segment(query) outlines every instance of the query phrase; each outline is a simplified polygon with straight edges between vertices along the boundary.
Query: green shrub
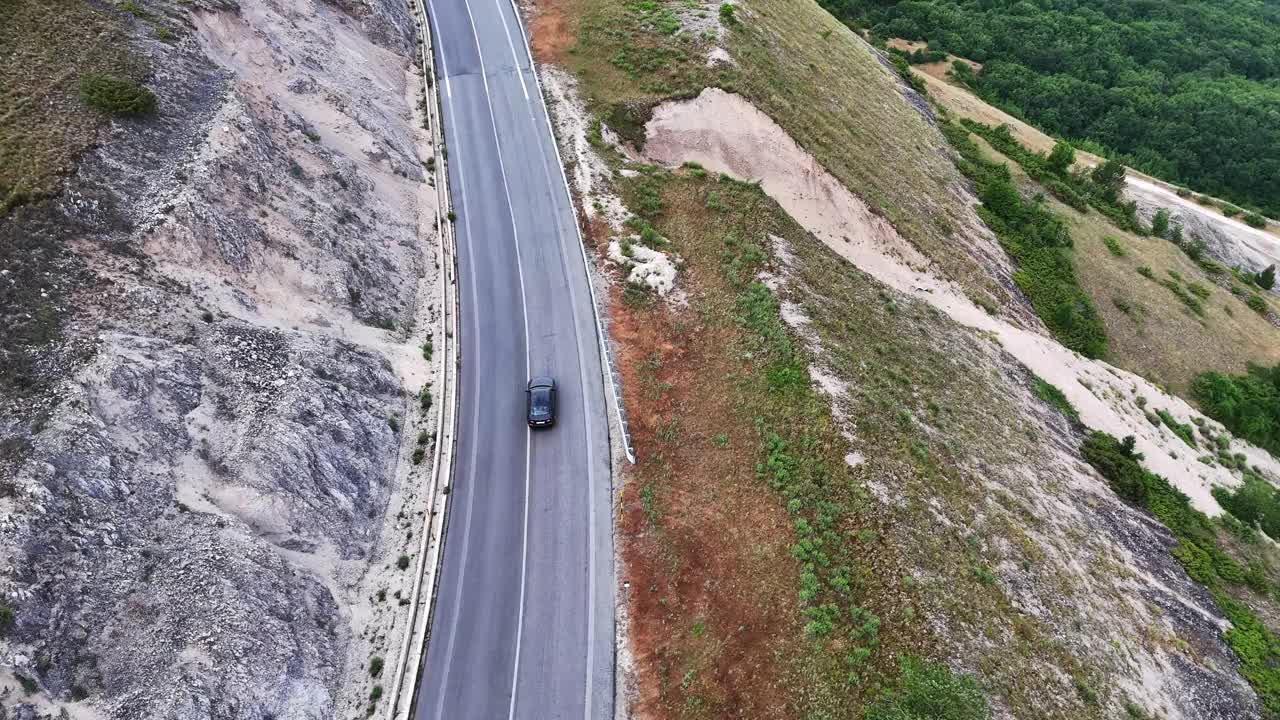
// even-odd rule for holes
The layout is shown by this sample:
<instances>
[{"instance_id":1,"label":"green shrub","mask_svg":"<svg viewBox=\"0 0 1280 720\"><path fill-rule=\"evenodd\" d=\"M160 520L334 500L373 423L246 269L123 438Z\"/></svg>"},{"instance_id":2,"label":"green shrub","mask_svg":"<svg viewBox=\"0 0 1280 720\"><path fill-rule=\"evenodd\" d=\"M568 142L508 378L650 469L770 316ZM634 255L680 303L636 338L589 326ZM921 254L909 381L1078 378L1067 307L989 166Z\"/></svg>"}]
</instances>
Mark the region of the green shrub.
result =
<instances>
[{"instance_id":1,"label":"green shrub","mask_svg":"<svg viewBox=\"0 0 1280 720\"><path fill-rule=\"evenodd\" d=\"M403 570L407 569L410 563L410 559L408 555L403 554L398 557L396 565L399 570Z\"/></svg>"},{"instance_id":2,"label":"green shrub","mask_svg":"<svg viewBox=\"0 0 1280 720\"><path fill-rule=\"evenodd\" d=\"M1261 295L1255 293L1250 295L1245 302L1249 308L1262 315L1266 315L1268 311L1268 305L1265 300Z\"/></svg>"},{"instance_id":3,"label":"green shrub","mask_svg":"<svg viewBox=\"0 0 1280 720\"><path fill-rule=\"evenodd\" d=\"M1034 377L1032 384L1033 392L1038 398L1056 408L1071 420L1079 420L1078 412L1069 401L1059 388L1039 377Z\"/></svg>"},{"instance_id":4,"label":"green shrub","mask_svg":"<svg viewBox=\"0 0 1280 720\"><path fill-rule=\"evenodd\" d=\"M1059 141L1054 146L1046 160L1048 167L1051 171L1061 175L1065 174L1075 162L1075 149L1068 143Z\"/></svg>"},{"instance_id":5,"label":"green shrub","mask_svg":"<svg viewBox=\"0 0 1280 720\"><path fill-rule=\"evenodd\" d=\"M1161 409L1156 411L1157 415L1166 426L1187 444L1193 448L1198 447L1192 426L1178 422L1167 410Z\"/></svg>"},{"instance_id":6,"label":"green shrub","mask_svg":"<svg viewBox=\"0 0 1280 720\"><path fill-rule=\"evenodd\" d=\"M1274 455L1280 456L1280 365L1270 368L1250 364L1245 375L1231 375L1215 372L1203 373L1192 382L1191 391L1204 413L1223 424L1233 434L1269 451Z\"/></svg>"},{"instance_id":7,"label":"green shrub","mask_svg":"<svg viewBox=\"0 0 1280 720\"><path fill-rule=\"evenodd\" d=\"M1260 272L1253 275L1252 278L1254 284L1263 289L1272 289L1275 283L1275 278L1276 266L1272 264Z\"/></svg>"},{"instance_id":8,"label":"green shrub","mask_svg":"<svg viewBox=\"0 0 1280 720\"><path fill-rule=\"evenodd\" d=\"M735 8L733 4L725 2L719 6L719 16L721 21L725 26L732 27L737 25L738 21L735 12Z\"/></svg>"},{"instance_id":9,"label":"green shrub","mask_svg":"<svg viewBox=\"0 0 1280 720\"><path fill-rule=\"evenodd\" d=\"M155 95L148 89L133 81L104 74L90 73L80 79L80 94L85 103L98 110L116 115L139 116L154 113L157 104Z\"/></svg>"},{"instance_id":10,"label":"green shrub","mask_svg":"<svg viewBox=\"0 0 1280 720\"><path fill-rule=\"evenodd\" d=\"M1155 213L1152 220L1151 233L1154 236L1163 238L1167 235L1170 225L1170 215L1167 209L1162 208Z\"/></svg>"},{"instance_id":11,"label":"green shrub","mask_svg":"<svg viewBox=\"0 0 1280 720\"><path fill-rule=\"evenodd\" d=\"M1224 509L1236 518L1250 526L1256 526L1273 539L1280 538L1280 495L1272 484L1251 472L1245 471L1243 484L1234 490L1216 486L1212 491L1214 497Z\"/></svg>"},{"instance_id":12,"label":"green shrub","mask_svg":"<svg viewBox=\"0 0 1280 720\"><path fill-rule=\"evenodd\" d=\"M1155 279L1154 273L1150 267L1145 265L1143 266L1139 266L1136 270L1139 274L1150 279Z\"/></svg>"},{"instance_id":13,"label":"green shrub","mask_svg":"<svg viewBox=\"0 0 1280 720\"><path fill-rule=\"evenodd\" d=\"M971 676L954 674L944 665L932 664L912 658L904 658L901 664L900 676L895 688L886 691L865 711L864 720L987 720L991 717L988 703L976 682Z\"/></svg>"},{"instance_id":14,"label":"green shrub","mask_svg":"<svg viewBox=\"0 0 1280 720\"><path fill-rule=\"evenodd\" d=\"M961 168L976 184L982 204L978 213L997 235L1003 247L1018 264L1013 280L1027 296L1036 312L1060 343L1090 358L1102 357L1106 351L1106 332L1102 319L1089 297L1080 286L1069 250L1073 242L1065 223L1040 202L1024 199L1014 185L1007 166L986 161L964 127L980 127L982 136L998 146L1018 146L1005 125L994 129L978 124L960 126L949 123L943 125L944 134L962 157ZM1044 157L1032 153L1028 163L1044 165Z\"/></svg>"},{"instance_id":15,"label":"green shrub","mask_svg":"<svg viewBox=\"0 0 1280 720\"><path fill-rule=\"evenodd\" d=\"M1118 239L1112 236L1105 236L1103 239L1104 244L1113 256L1119 257L1123 257L1127 255L1127 252L1121 244Z\"/></svg>"},{"instance_id":16,"label":"green shrub","mask_svg":"<svg viewBox=\"0 0 1280 720\"><path fill-rule=\"evenodd\" d=\"M382 657L378 656L375 656L370 659L369 672L371 677L376 677L380 675L384 665L384 661Z\"/></svg>"},{"instance_id":17,"label":"green shrub","mask_svg":"<svg viewBox=\"0 0 1280 720\"><path fill-rule=\"evenodd\" d=\"M1249 212L1244 215L1242 219L1244 222L1252 227L1261 229L1266 227L1267 222L1265 217L1255 212Z\"/></svg>"}]
</instances>

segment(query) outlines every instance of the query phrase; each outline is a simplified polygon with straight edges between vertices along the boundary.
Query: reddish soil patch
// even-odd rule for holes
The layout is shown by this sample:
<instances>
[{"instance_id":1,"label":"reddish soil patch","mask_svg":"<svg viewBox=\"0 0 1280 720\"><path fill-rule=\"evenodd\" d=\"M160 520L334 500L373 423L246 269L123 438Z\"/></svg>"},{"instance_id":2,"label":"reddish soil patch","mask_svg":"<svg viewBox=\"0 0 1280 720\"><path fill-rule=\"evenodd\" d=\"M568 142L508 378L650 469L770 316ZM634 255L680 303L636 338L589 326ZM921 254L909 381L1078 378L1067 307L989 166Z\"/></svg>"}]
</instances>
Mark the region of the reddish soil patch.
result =
<instances>
[{"instance_id":1,"label":"reddish soil patch","mask_svg":"<svg viewBox=\"0 0 1280 720\"><path fill-rule=\"evenodd\" d=\"M528 19L531 47L535 60L542 63L555 63L561 61L574 42L576 34L576 23L572 21L565 0L538 0L538 2L525 6L525 14Z\"/></svg>"},{"instance_id":2,"label":"reddish soil patch","mask_svg":"<svg viewBox=\"0 0 1280 720\"><path fill-rule=\"evenodd\" d=\"M717 274L702 281L697 265L689 265L680 279L690 298L690 307L674 311L660 300L641 308L624 303L616 286L611 303L612 328L638 462L626 475L619 525L625 580L630 582L629 610L639 696L632 710L636 718L786 718L793 712L785 679L789 669L781 658L796 657L790 645L800 636L796 612L797 568L788 548L793 535L785 509L754 472L760 435L736 398L750 365L733 354L738 327L699 313L710 305L703 300L726 295ZM598 246L602 227L591 232Z\"/></svg>"}]
</instances>

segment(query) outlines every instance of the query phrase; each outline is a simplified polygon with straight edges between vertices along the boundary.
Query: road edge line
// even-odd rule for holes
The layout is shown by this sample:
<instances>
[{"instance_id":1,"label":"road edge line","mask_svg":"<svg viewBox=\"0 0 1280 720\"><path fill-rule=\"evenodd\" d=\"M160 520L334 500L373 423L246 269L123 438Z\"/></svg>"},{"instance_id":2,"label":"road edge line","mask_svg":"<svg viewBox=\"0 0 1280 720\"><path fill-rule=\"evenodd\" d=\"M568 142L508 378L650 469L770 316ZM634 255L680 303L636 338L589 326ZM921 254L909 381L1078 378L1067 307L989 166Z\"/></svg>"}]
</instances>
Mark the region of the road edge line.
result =
<instances>
[{"instance_id":1,"label":"road edge line","mask_svg":"<svg viewBox=\"0 0 1280 720\"><path fill-rule=\"evenodd\" d=\"M437 411L435 455L430 483L431 509L422 530L409 616L396 666L395 680L389 698L387 720L405 720L409 718L435 605L449 506L449 478L452 474L456 437L459 354L458 333L456 247L451 220L445 218L452 208L448 184L448 166L441 118L431 30L423 0L411 0L422 50L421 66L427 99L426 111L431 133L438 201L436 220L443 274L440 331L444 354L442 364L441 383L446 391Z\"/></svg>"},{"instance_id":2,"label":"road edge line","mask_svg":"<svg viewBox=\"0 0 1280 720\"><path fill-rule=\"evenodd\" d=\"M534 79L539 99L550 129L562 181L574 212L574 228L582 254L588 287L590 291L593 316L602 358L602 372L606 374L625 455L630 465L636 463L628 422L625 418L620 387L621 379L608 344L608 336L605 331L597 301L596 287L592 277L592 268L596 266L588 255L572 188L568 181L563 157L560 151L555 125L552 120L538 70L538 65L532 54L528 32L517 0L510 0Z\"/></svg>"}]
</instances>

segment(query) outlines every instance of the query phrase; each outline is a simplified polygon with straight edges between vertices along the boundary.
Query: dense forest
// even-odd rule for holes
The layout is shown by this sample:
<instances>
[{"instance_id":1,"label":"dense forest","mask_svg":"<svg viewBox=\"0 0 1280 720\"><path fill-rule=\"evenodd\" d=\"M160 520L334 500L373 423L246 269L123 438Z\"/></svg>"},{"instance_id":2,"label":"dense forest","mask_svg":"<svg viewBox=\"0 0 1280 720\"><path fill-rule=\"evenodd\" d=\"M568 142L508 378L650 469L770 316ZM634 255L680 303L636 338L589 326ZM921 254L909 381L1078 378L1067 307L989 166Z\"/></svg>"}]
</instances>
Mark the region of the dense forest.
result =
<instances>
[{"instance_id":1,"label":"dense forest","mask_svg":"<svg viewBox=\"0 0 1280 720\"><path fill-rule=\"evenodd\" d=\"M982 97L1062 138L1095 142L1130 166L1276 216L1280 214L1280 3L1266 0L952 0L819 0L820 4L852 26L869 28L875 37L927 40L931 51L948 52L984 64L973 84Z\"/></svg>"}]
</instances>

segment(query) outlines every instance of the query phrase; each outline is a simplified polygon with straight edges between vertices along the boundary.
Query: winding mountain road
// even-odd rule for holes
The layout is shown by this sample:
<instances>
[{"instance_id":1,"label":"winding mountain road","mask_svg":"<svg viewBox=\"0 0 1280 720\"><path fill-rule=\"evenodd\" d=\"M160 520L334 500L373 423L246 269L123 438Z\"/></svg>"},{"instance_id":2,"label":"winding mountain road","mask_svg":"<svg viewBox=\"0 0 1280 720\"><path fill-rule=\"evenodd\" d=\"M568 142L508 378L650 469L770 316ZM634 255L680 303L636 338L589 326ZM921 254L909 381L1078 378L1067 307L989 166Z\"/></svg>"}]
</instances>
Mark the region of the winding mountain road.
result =
<instances>
[{"instance_id":1,"label":"winding mountain road","mask_svg":"<svg viewBox=\"0 0 1280 720\"><path fill-rule=\"evenodd\" d=\"M613 717L613 613L610 451L600 351L584 254L546 111L519 20L509 0L432 0L428 6L438 68L458 252L461 357L457 448L443 563L428 646L415 700L414 717L433 720L598 719ZM529 431L524 420L524 386L533 375L553 375L559 384L558 423L552 430Z\"/></svg>"}]
</instances>

